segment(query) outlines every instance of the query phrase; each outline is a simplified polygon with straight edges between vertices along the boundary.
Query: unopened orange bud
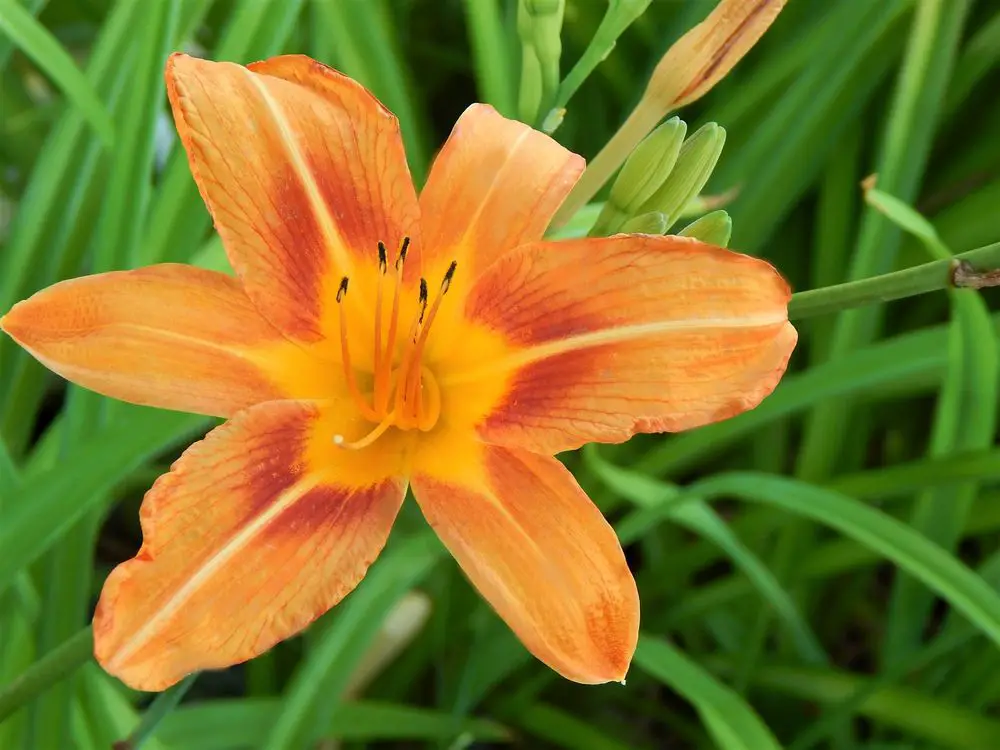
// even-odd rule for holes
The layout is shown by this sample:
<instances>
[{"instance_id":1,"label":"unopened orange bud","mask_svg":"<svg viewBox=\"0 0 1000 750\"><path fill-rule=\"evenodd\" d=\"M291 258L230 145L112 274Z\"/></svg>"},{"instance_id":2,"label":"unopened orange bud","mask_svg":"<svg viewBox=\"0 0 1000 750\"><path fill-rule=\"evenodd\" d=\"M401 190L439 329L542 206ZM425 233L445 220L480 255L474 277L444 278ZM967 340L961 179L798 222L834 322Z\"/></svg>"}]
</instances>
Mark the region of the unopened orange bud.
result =
<instances>
[{"instance_id":1,"label":"unopened orange bud","mask_svg":"<svg viewBox=\"0 0 1000 750\"><path fill-rule=\"evenodd\" d=\"M665 112L693 102L706 93L732 69L754 45L771 24L788 0L721 0L709 16L701 23L690 30L670 48L655 68L644 98L656 101Z\"/></svg>"}]
</instances>

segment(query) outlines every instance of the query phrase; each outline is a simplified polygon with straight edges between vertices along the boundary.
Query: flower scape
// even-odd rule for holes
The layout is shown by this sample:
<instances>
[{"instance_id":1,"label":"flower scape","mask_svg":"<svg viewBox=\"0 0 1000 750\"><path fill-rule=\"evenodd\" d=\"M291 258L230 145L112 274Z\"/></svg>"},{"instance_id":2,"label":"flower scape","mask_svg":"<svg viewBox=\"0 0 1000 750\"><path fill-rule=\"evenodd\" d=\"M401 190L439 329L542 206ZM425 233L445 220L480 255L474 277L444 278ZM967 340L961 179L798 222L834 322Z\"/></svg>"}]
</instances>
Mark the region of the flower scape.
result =
<instances>
[{"instance_id":1,"label":"flower scape","mask_svg":"<svg viewBox=\"0 0 1000 750\"><path fill-rule=\"evenodd\" d=\"M236 276L173 263L58 282L16 306L0 320L2 328L44 365L74 383L132 403L223 417L228 421L189 448L149 490L141 508L142 548L108 576L94 618L95 655L103 668L136 689L162 690L194 671L239 664L297 633L352 591L382 549L408 490L468 578L535 656L568 679L588 684L623 680L635 649L639 623L639 596L619 542L605 519L554 455L590 443L621 443L637 433L676 432L723 420L756 406L778 384L797 339L787 316L790 288L769 263L684 237L635 234L561 241L543 239L551 219L583 171L584 161L549 137L478 103L465 110L442 148L418 197L410 176L397 121L361 84L305 56L284 56L245 66L174 54L165 70L170 104L197 183Z\"/></svg>"}]
</instances>

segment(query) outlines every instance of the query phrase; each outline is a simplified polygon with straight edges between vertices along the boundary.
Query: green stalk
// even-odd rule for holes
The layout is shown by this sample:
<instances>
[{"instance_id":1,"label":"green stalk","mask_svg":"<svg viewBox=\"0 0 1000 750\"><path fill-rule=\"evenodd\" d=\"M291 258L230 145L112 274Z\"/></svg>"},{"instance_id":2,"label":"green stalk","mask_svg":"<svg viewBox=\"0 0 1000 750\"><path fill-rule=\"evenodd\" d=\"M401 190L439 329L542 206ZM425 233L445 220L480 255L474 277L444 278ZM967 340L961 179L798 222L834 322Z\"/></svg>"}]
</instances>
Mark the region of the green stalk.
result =
<instances>
[{"instance_id":1,"label":"green stalk","mask_svg":"<svg viewBox=\"0 0 1000 750\"><path fill-rule=\"evenodd\" d=\"M908 297L948 288L954 286L953 277L959 261L964 261L984 272L1000 267L1000 243L996 243L957 255L954 260L942 260L932 261L915 267L870 278L794 294L789 305L789 319L796 320Z\"/></svg>"},{"instance_id":2,"label":"green stalk","mask_svg":"<svg viewBox=\"0 0 1000 750\"><path fill-rule=\"evenodd\" d=\"M41 658L15 680L0 690L0 723L33 698L60 681L73 675L77 669L90 660L93 655L93 640L91 627L88 625L62 644Z\"/></svg>"},{"instance_id":3,"label":"green stalk","mask_svg":"<svg viewBox=\"0 0 1000 750\"><path fill-rule=\"evenodd\" d=\"M565 109L570 99L582 84L615 47L617 40L632 23L645 12L652 0L610 0L607 10L588 46L576 63L560 84L552 108L557 113ZM543 112L542 122L551 122L553 126L549 133L563 120L560 113L550 120L548 114Z\"/></svg>"}]
</instances>

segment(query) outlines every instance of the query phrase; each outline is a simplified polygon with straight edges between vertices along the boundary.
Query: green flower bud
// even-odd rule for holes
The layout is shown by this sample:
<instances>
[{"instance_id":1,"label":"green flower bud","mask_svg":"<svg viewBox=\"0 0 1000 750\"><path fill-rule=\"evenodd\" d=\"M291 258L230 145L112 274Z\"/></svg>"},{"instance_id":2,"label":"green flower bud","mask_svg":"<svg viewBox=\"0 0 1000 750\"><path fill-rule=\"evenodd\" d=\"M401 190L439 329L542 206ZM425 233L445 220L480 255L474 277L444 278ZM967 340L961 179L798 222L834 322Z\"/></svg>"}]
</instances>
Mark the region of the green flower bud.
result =
<instances>
[{"instance_id":1,"label":"green flower bud","mask_svg":"<svg viewBox=\"0 0 1000 750\"><path fill-rule=\"evenodd\" d=\"M610 199L619 208L629 214L635 214L666 181L675 167L686 133L686 124L675 116L662 124L640 143L626 161L610 192Z\"/></svg>"},{"instance_id":2,"label":"green flower bud","mask_svg":"<svg viewBox=\"0 0 1000 750\"><path fill-rule=\"evenodd\" d=\"M678 234L681 236L690 237L712 245L727 247L731 236L732 226L732 220L726 211L718 210L706 214L683 228Z\"/></svg>"},{"instance_id":3,"label":"green flower bud","mask_svg":"<svg viewBox=\"0 0 1000 750\"><path fill-rule=\"evenodd\" d=\"M667 228L667 218L662 212L650 212L632 218L625 222L621 228L620 232L642 234L663 235Z\"/></svg>"},{"instance_id":4,"label":"green flower bud","mask_svg":"<svg viewBox=\"0 0 1000 750\"><path fill-rule=\"evenodd\" d=\"M667 215L668 227L673 225L684 210L685 206L697 196L708 181L720 157L725 141L726 134L724 129L716 123L707 123L684 142L670 176L642 207L643 212L660 211Z\"/></svg>"},{"instance_id":5,"label":"green flower bud","mask_svg":"<svg viewBox=\"0 0 1000 750\"><path fill-rule=\"evenodd\" d=\"M611 189L609 198L592 231L592 236L606 236L622 230L623 225L631 216L641 213L640 209L656 192L668 178L676 163L683 143L687 125L675 116L659 126L639 144L627 160Z\"/></svg>"},{"instance_id":6,"label":"green flower bud","mask_svg":"<svg viewBox=\"0 0 1000 750\"><path fill-rule=\"evenodd\" d=\"M618 208L613 202L609 200L603 206L596 220L589 231L587 236L596 237L609 236L621 231L622 226L630 219L630 215Z\"/></svg>"}]
</instances>

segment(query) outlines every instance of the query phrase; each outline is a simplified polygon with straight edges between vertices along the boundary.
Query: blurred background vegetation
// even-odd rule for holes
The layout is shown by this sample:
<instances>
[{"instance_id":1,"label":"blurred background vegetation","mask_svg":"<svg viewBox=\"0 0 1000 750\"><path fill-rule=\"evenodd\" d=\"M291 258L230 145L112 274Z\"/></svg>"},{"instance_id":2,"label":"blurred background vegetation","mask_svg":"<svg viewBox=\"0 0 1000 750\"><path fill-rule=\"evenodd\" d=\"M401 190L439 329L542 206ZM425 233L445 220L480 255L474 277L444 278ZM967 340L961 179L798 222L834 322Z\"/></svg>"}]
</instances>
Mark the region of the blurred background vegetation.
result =
<instances>
[{"instance_id":1,"label":"blurred background vegetation","mask_svg":"<svg viewBox=\"0 0 1000 750\"><path fill-rule=\"evenodd\" d=\"M583 687L562 680L532 659L465 581L409 502L386 551L355 594L305 633L242 667L204 675L156 701L129 692L87 660L91 609L107 571L139 547L137 510L142 494L185 446L212 426L206 418L126 406L66 386L5 339L0 342L0 702L2 750L105 749L132 735L132 747L186 750L385 747L637 748L983 750L1000 749L1000 450L996 449L998 312L990 292L954 291L806 319L788 377L755 412L684 435L652 437L563 457L618 529L640 586L644 635L626 686ZM520 51L516 0L0 0L0 310L60 278L169 260L219 267L225 262L173 131L162 88L162 62L172 49L244 63L282 52L304 52L361 80L398 114L418 182L459 113L472 101L489 101L510 117L517 114ZM731 248L767 258L803 291L927 262L928 249L864 202L860 180L877 171L879 188L921 210L955 254L1000 241L1000 7L995 0L792 0L758 46L706 97L680 113L691 129L711 120L727 128L726 148L705 194L735 192ZM712 10L714 0L654 0L570 101L556 139L591 159L639 99L652 68L673 41ZM563 75L586 49L610 3L603 0L567 0L561 33Z\"/></svg>"}]
</instances>

